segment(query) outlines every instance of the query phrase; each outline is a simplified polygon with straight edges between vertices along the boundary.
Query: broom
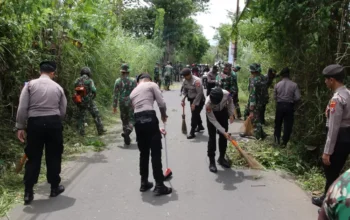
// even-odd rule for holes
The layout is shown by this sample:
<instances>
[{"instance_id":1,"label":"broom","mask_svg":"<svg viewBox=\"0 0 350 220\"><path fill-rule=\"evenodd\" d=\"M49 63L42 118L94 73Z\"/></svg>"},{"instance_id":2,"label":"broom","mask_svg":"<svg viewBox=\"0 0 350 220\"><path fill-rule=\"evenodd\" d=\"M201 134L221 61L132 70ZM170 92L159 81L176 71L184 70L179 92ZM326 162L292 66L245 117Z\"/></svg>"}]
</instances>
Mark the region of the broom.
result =
<instances>
[{"instance_id":1,"label":"broom","mask_svg":"<svg viewBox=\"0 0 350 220\"><path fill-rule=\"evenodd\" d=\"M185 117L185 108L183 105L182 123L182 132L183 134L187 134L187 129Z\"/></svg>"},{"instance_id":2,"label":"broom","mask_svg":"<svg viewBox=\"0 0 350 220\"><path fill-rule=\"evenodd\" d=\"M21 172L25 163L26 163L27 159L27 157L25 153L18 162L16 166L16 172L17 174Z\"/></svg>"},{"instance_id":3,"label":"broom","mask_svg":"<svg viewBox=\"0 0 350 220\"><path fill-rule=\"evenodd\" d=\"M263 166L250 155L246 153L243 149L239 147L237 142L233 139L231 137L228 139L238 151L241 155L246 161L248 164L250 168L254 169L263 170L264 168Z\"/></svg>"},{"instance_id":4,"label":"broom","mask_svg":"<svg viewBox=\"0 0 350 220\"><path fill-rule=\"evenodd\" d=\"M165 134L164 137L164 147L166 158L166 168L165 172L164 177L165 180L169 179L172 175L172 172L168 165L168 158L167 143L167 139ZM166 130L166 125L164 122L164 130Z\"/></svg>"}]
</instances>

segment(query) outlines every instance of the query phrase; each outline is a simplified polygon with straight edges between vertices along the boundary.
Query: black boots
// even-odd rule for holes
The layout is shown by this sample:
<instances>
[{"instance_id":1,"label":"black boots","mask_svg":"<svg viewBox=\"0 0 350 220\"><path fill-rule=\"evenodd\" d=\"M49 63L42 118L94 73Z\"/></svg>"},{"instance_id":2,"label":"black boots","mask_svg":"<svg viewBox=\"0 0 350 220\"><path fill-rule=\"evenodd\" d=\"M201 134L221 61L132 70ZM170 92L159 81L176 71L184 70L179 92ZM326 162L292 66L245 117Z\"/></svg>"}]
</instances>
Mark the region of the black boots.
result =
<instances>
[{"instance_id":1,"label":"black boots","mask_svg":"<svg viewBox=\"0 0 350 220\"><path fill-rule=\"evenodd\" d=\"M125 133L122 133L122 137L124 138L124 142L126 145L130 145L131 141L130 135L132 131L133 130L127 129L123 132Z\"/></svg>"},{"instance_id":2,"label":"black boots","mask_svg":"<svg viewBox=\"0 0 350 220\"><path fill-rule=\"evenodd\" d=\"M140 192L145 192L152 188L153 188L153 183L148 181L141 181Z\"/></svg>"},{"instance_id":3,"label":"black boots","mask_svg":"<svg viewBox=\"0 0 350 220\"><path fill-rule=\"evenodd\" d=\"M215 161L215 158L209 158L210 163L209 166L209 171L215 173L217 173L217 169Z\"/></svg>"},{"instance_id":4,"label":"black boots","mask_svg":"<svg viewBox=\"0 0 350 220\"><path fill-rule=\"evenodd\" d=\"M219 163L217 164L219 164L225 168L230 168L231 166L230 162L227 161L224 156L222 157L220 156L217 162Z\"/></svg>"},{"instance_id":5,"label":"black boots","mask_svg":"<svg viewBox=\"0 0 350 220\"><path fill-rule=\"evenodd\" d=\"M50 198L51 197L56 197L65 191L65 189L63 185L61 185L56 188L51 188Z\"/></svg>"},{"instance_id":6,"label":"black boots","mask_svg":"<svg viewBox=\"0 0 350 220\"><path fill-rule=\"evenodd\" d=\"M195 130L195 132L200 132L205 130L206 129L202 126L204 125L198 125L198 126Z\"/></svg>"},{"instance_id":7,"label":"black boots","mask_svg":"<svg viewBox=\"0 0 350 220\"><path fill-rule=\"evenodd\" d=\"M323 195L319 197L312 197L312 204L314 204L316 206L321 207L325 198L325 195Z\"/></svg>"},{"instance_id":8,"label":"black boots","mask_svg":"<svg viewBox=\"0 0 350 220\"><path fill-rule=\"evenodd\" d=\"M155 196L167 195L172 193L172 188L168 187L165 186L164 183L157 183L154 190Z\"/></svg>"},{"instance_id":9,"label":"black boots","mask_svg":"<svg viewBox=\"0 0 350 220\"><path fill-rule=\"evenodd\" d=\"M196 137L194 132L191 131L189 135L188 134L187 139L192 139Z\"/></svg>"},{"instance_id":10,"label":"black boots","mask_svg":"<svg viewBox=\"0 0 350 220\"><path fill-rule=\"evenodd\" d=\"M33 200L34 199L34 195L33 190L27 190L29 191L25 191L24 198L24 203L25 205L29 205Z\"/></svg>"}]
</instances>

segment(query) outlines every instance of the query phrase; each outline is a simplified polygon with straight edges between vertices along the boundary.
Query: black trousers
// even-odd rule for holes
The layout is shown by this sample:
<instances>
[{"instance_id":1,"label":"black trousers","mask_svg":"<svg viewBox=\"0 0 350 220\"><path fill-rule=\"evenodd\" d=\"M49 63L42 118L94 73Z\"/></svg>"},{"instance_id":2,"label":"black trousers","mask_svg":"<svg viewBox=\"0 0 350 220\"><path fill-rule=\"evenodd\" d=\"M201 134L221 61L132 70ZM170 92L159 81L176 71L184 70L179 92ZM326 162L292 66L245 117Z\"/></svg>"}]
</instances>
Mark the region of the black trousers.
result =
<instances>
[{"instance_id":1,"label":"black trousers","mask_svg":"<svg viewBox=\"0 0 350 220\"><path fill-rule=\"evenodd\" d=\"M191 117L191 135L192 133L194 134L196 128L202 126L203 126L202 123L201 115L200 114L203 108L204 104L204 100L203 99L197 107L196 105L194 111L191 111L192 116ZM194 99L189 99L191 106L194 100Z\"/></svg>"},{"instance_id":2,"label":"black trousers","mask_svg":"<svg viewBox=\"0 0 350 220\"><path fill-rule=\"evenodd\" d=\"M147 181L149 174L149 163L150 151L151 153L153 173L154 178L157 184L162 184L164 180L164 177L162 169L161 151L162 149L161 134L159 128L159 122L156 116L155 111L143 111L145 112L135 113L135 128L137 139L138 146L140 153L140 162L139 167L140 169L141 181Z\"/></svg>"},{"instance_id":3,"label":"black trousers","mask_svg":"<svg viewBox=\"0 0 350 220\"><path fill-rule=\"evenodd\" d=\"M55 188L58 187L61 181L60 175L61 169L61 165L63 149L63 135L62 133L63 129L61 121L59 116L46 116L42 117L32 117L28 119L27 134L27 144L25 148L25 153L27 156L28 160L26 163L25 168L24 183L27 191L33 190L33 185L37 183L40 171L41 165L41 161L44 147L45 145L45 155L47 170L47 181L51 184L51 188Z\"/></svg>"},{"instance_id":4,"label":"black trousers","mask_svg":"<svg viewBox=\"0 0 350 220\"><path fill-rule=\"evenodd\" d=\"M335 180L339 177L348 157L349 153L350 153L350 149L349 147L350 143L336 143L335 148L333 153L330 157L330 166L323 165L326 178L325 193L326 194L329 188Z\"/></svg>"},{"instance_id":5,"label":"black trousers","mask_svg":"<svg viewBox=\"0 0 350 220\"><path fill-rule=\"evenodd\" d=\"M294 103L278 102L276 108L275 125L275 129L274 133L275 137L279 140L281 136L281 132L282 124L282 122L284 126L283 135L283 144L287 144L290 138L292 131L294 120Z\"/></svg>"},{"instance_id":6,"label":"black trousers","mask_svg":"<svg viewBox=\"0 0 350 220\"><path fill-rule=\"evenodd\" d=\"M217 129L209 120L207 116L207 124L209 136L208 147L208 156L211 160L215 158L216 146L216 139ZM228 129L228 113L227 108L225 108L221 111L213 111L214 114L217 120L220 124L224 128L227 133ZM219 147L220 157L224 157L226 153L227 145L227 140L224 136L223 134L219 133Z\"/></svg>"}]
</instances>

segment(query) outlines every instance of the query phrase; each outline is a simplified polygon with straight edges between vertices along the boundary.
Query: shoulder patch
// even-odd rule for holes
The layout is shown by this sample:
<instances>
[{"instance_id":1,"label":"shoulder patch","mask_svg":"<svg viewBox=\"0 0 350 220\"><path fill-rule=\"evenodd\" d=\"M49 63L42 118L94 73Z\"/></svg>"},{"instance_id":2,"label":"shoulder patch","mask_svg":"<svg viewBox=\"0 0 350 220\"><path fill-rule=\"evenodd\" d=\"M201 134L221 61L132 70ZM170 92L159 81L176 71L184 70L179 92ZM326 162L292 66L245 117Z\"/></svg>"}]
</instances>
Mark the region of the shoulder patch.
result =
<instances>
[{"instance_id":1,"label":"shoulder patch","mask_svg":"<svg viewBox=\"0 0 350 220\"><path fill-rule=\"evenodd\" d=\"M200 87L201 85L200 81L198 79L195 83L196 88L197 87Z\"/></svg>"},{"instance_id":2,"label":"shoulder patch","mask_svg":"<svg viewBox=\"0 0 350 220\"><path fill-rule=\"evenodd\" d=\"M334 100L333 99L330 103L330 107L329 105L330 111L332 113L334 113L336 109L337 102Z\"/></svg>"},{"instance_id":3,"label":"shoulder patch","mask_svg":"<svg viewBox=\"0 0 350 220\"><path fill-rule=\"evenodd\" d=\"M210 113L212 110L209 104L208 106L207 104L206 109L207 113Z\"/></svg>"}]
</instances>

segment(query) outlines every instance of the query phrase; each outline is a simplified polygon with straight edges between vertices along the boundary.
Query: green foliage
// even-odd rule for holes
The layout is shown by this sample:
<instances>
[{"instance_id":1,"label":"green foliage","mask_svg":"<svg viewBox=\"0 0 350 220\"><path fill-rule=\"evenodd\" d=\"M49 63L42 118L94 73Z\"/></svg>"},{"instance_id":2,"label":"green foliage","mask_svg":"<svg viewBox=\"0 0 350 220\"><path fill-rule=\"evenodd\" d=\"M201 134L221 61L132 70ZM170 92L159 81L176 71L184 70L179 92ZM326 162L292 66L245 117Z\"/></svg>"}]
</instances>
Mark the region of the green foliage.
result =
<instances>
[{"instance_id":1,"label":"green foliage","mask_svg":"<svg viewBox=\"0 0 350 220\"><path fill-rule=\"evenodd\" d=\"M232 25L230 24L221 24L216 30L217 32L215 36L214 35L214 39L218 41L218 53L221 58L223 58L223 60L226 60L228 56L228 49L231 39L232 41L231 35L232 29Z\"/></svg>"}]
</instances>

